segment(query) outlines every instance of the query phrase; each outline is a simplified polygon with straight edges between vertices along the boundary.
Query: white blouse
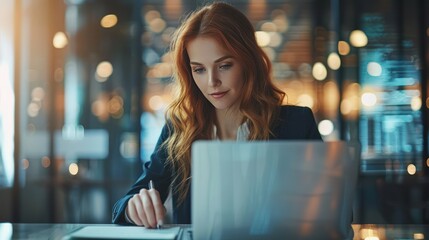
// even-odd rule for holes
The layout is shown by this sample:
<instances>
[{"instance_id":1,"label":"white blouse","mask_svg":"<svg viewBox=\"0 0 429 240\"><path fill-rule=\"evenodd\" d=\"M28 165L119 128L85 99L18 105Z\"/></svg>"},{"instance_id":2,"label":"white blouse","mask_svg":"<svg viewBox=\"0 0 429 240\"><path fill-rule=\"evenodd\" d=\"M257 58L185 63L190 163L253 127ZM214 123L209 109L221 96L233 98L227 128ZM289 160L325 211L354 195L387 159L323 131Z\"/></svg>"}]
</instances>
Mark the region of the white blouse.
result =
<instances>
[{"instance_id":1,"label":"white blouse","mask_svg":"<svg viewBox=\"0 0 429 240\"><path fill-rule=\"evenodd\" d=\"M241 125L240 125L237 131L237 134L236 141L247 141L250 132L249 130L247 122L245 122ZM217 133L217 128L215 124L213 127L213 132L214 140L220 140Z\"/></svg>"}]
</instances>

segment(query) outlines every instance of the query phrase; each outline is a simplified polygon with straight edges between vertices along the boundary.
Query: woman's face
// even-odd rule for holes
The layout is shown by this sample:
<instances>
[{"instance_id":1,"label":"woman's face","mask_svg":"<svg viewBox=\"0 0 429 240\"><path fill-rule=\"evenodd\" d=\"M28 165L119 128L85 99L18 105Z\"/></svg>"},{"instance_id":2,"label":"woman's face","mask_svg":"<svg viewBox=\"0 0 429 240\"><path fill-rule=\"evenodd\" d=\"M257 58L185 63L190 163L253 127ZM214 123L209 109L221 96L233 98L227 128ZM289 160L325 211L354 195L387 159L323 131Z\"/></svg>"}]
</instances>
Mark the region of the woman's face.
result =
<instances>
[{"instance_id":1,"label":"woman's face","mask_svg":"<svg viewBox=\"0 0 429 240\"><path fill-rule=\"evenodd\" d=\"M244 77L242 65L221 45L214 38L202 37L198 37L188 42L187 47L187 52L189 56L191 69L193 78L197 86L211 104L218 110L224 110L238 107L240 96L242 92L244 80Z\"/></svg>"}]
</instances>

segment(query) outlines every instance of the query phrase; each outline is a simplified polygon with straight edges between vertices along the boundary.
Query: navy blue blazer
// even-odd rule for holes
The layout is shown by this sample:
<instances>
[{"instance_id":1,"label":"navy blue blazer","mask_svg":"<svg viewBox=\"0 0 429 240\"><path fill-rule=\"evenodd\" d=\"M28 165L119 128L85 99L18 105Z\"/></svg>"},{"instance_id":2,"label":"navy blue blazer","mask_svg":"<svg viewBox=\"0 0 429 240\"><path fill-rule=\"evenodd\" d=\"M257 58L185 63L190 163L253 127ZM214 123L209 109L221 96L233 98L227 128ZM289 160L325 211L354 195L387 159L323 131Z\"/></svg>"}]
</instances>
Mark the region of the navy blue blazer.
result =
<instances>
[{"instance_id":1,"label":"navy blue blazer","mask_svg":"<svg viewBox=\"0 0 429 240\"><path fill-rule=\"evenodd\" d=\"M169 188L172 181L172 174L173 170L165 162L167 158L167 152L159 146L170 136L168 127L165 125L162 130L154 151L149 161L144 163L143 172L136 182L134 183L125 196L118 200L113 207L112 222L118 224L128 224L125 219L125 209L130 198L135 194L139 193L140 189L144 188L148 188L149 181L152 180L156 183L156 187L159 192L162 201L165 202L169 192ZM279 117L272 130L274 134L270 136L270 140L298 140L303 139L322 140L321 136L319 132L311 109L307 107L289 106L282 106ZM173 193L173 223L180 224L191 224L191 195L190 190L184 202L178 206L178 196Z\"/></svg>"}]
</instances>

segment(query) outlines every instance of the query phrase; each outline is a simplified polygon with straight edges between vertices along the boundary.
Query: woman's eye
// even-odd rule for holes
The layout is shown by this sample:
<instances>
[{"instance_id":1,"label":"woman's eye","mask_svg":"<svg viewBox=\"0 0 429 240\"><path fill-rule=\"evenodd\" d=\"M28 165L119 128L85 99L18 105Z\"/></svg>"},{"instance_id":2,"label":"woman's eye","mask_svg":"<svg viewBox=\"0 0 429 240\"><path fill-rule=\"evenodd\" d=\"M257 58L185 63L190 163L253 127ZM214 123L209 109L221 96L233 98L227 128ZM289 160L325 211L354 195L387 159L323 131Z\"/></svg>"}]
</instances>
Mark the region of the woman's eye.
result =
<instances>
[{"instance_id":1,"label":"woman's eye","mask_svg":"<svg viewBox=\"0 0 429 240\"><path fill-rule=\"evenodd\" d=\"M220 69L225 70L226 70L232 67L232 64L224 64L220 66Z\"/></svg>"},{"instance_id":2,"label":"woman's eye","mask_svg":"<svg viewBox=\"0 0 429 240\"><path fill-rule=\"evenodd\" d=\"M202 73L204 70L204 68L193 68L193 70L192 71L196 73Z\"/></svg>"}]
</instances>

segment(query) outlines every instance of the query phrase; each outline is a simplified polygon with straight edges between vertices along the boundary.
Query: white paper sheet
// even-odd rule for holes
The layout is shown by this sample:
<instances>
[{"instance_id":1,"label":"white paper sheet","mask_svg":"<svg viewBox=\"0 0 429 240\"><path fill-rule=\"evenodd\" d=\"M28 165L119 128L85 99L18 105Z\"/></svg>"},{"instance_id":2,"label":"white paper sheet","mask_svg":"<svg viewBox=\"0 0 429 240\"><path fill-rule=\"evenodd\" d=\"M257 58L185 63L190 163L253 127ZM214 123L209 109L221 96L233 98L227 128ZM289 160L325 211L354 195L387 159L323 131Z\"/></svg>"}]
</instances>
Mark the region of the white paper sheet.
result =
<instances>
[{"instance_id":1,"label":"white paper sheet","mask_svg":"<svg viewBox=\"0 0 429 240\"><path fill-rule=\"evenodd\" d=\"M143 227L133 226L87 226L69 235L67 239L131 239L162 239L164 240L175 239L178 234L180 230L180 227L168 227L160 229L147 229Z\"/></svg>"}]
</instances>

